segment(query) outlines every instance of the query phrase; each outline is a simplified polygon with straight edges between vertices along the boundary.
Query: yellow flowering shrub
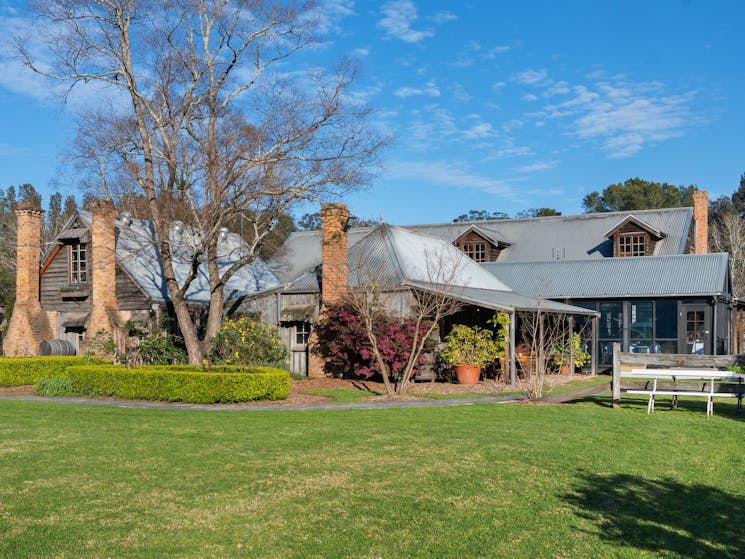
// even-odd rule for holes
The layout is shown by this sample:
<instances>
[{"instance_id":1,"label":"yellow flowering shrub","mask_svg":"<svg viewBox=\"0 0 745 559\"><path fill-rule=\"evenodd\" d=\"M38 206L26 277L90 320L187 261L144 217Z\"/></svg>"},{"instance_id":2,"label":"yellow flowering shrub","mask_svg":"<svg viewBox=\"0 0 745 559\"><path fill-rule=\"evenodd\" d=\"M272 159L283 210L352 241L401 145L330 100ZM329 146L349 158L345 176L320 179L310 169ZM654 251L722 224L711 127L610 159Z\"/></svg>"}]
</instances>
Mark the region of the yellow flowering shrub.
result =
<instances>
[{"instance_id":1,"label":"yellow flowering shrub","mask_svg":"<svg viewBox=\"0 0 745 559\"><path fill-rule=\"evenodd\" d=\"M268 364L278 364L286 359L286 350L280 341L277 329L248 318L241 318L225 320L212 341L212 347L210 355L210 362L214 364L234 364L245 365Z\"/></svg>"}]
</instances>

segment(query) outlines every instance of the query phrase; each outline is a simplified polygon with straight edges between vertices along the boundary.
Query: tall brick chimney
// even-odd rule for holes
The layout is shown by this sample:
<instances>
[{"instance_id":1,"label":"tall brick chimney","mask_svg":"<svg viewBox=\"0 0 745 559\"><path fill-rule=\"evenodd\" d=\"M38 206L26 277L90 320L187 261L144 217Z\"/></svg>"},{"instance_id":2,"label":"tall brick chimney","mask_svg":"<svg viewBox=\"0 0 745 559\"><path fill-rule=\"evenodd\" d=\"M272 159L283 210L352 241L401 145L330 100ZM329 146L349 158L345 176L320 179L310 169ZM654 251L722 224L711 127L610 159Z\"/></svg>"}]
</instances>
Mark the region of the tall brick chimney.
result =
<instances>
[{"instance_id":1,"label":"tall brick chimney","mask_svg":"<svg viewBox=\"0 0 745 559\"><path fill-rule=\"evenodd\" d=\"M321 315L324 311L324 305L342 302L346 294L348 281L347 246L347 224L350 214L345 204L336 203L323 205L320 212L322 227ZM308 351L307 370L309 377L323 377L326 373L323 359L313 351ZM318 343L316 332L312 330L308 343L309 349Z\"/></svg>"},{"instance_id":2,"label":"tall brick chimney","mask_svg":"<svg viewBox=\"0 0 745 559\"><path fill-rule=\"evenodd\" d=\"M15 210L17 221L16 278L16 300L3 345L5 355L14 356L38 355L39 344L43 341L54 337L50 316L42 309L39 296L41 245L41 222L44 211L31 202L24 202L17 205Z\"/></svg>"},{"instance_id":3,"label":"tall brick chimney","mask_svg":"<svg viewBox=\"0 0 745 559\"><path fill-rule=\"evenodd\" d=\"M322 205L320 216L322 224L322 269L321 304L333 304L341 302L346 296L348 279L347 244L347 224L350 214L345 204L339 203Z\"/></svg>"},{"instance_id":4,"label":"tall brick chimney","mask_svg":"<svg viewBox=\"0 0 745 559\"><path fill-rule=\"evenodd\" d=\"M694 254L704 254L708 253L708 193L705 191L697 191L693 193L694 207L693 211L694 223Z\"/></svg>"},{"instance_id":5,"label":"tall brick chimney","mask_svg":"<svg viewBox=\"0 0 745 559\"><path fill-rule=\"evenodd\" d=\"M114 326L119 320L116 295L115 220L115 208L113 202L109 200L96 200L92 206L91 237L91 255L92 289L91 293L92 305L91 312L87 327L88 337L92 337L99 331L106 331L112 334Z\"/></svg>"}]
</instances>

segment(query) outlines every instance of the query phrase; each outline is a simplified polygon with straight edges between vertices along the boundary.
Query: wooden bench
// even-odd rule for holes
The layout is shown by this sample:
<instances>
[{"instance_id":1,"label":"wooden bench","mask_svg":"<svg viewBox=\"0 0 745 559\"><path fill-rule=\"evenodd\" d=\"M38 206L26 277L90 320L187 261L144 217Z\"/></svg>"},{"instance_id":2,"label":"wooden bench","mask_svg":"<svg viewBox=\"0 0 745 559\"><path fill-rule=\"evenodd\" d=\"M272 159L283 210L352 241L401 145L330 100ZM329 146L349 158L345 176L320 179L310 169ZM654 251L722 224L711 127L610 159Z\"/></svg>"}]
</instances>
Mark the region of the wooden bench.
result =
<instances>
[{"instance_id":1,"label":"wooden bench","mask_svg":"<svg viewBox=\"0 0 745 559\"><path fill-rule=\"evenodd\" d=\"M629 388L624 391L628 394L637 394L649 396L648 407L648 413L653 413L656 396L672 396L671 408L677 408L678 396L694 396L707 398L707 417L713 415L713 397L721 398L734 397L738 398L737 407L738 416L742 409L742 400L745 393L745 375L732 372L709 369L688 369L672 368L668 369L650 368L634 368L630 370L621 370L620 379L640 381L645 383L644 388Z\"/></svg>"}]
</instances>

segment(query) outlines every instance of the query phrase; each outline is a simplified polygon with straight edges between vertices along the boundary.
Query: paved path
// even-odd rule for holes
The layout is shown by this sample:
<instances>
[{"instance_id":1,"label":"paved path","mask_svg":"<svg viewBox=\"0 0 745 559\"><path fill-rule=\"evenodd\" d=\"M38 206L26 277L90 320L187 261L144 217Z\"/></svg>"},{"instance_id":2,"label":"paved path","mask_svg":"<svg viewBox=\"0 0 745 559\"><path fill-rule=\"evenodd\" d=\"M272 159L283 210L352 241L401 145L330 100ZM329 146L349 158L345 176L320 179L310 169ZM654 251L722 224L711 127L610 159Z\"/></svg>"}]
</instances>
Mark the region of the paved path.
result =
<instances>
[{"instance_id":1,"label":"paved path","mask_svg":"<svg viewBox=\"0 0 745 559\"><path fill-rule=\"evenodd\" d=\"M62 397L54 398L31 395L0 395L0 399L7 400L60 403L69 404L82 404L126 408L243 412L248 411L285 411L377 409L435 407L445 407L486 404L512 403L526 400L526 396L500 396L467 398L445 399L441 400L433 399L345 403L303 404L204 404L172 403L74 397ZM544 397L540 401L553 404L574 401L608 389L608 384L596 385L557 395Z\"/></svg>"}]
</instances>

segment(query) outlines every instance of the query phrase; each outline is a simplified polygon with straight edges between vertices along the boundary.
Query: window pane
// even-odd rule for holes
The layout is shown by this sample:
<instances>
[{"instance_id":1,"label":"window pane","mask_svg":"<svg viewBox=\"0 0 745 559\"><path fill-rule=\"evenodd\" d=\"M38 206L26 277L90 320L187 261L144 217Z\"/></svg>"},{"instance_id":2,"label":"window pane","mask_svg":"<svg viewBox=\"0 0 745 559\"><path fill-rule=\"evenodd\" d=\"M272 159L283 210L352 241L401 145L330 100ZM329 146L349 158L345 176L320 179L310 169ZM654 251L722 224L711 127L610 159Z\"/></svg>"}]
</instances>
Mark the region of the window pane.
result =
<instances>
[{"instance_id":1,"label":"window pane","mask_svg":"<svg viewBox=\"0 0 745 559\"><path fill-rule=\"evenodd\" d=\"M612 302L610 303L600 303L600 310L601 314L599 328L599 338L621 339L622 335L622 320L623 318L622 303L618 302Z\"/></svg>"},{"instance_id":2,"label":"window pane","mask_svg":"<svg viewBox=\"0 0 745 559\"><path fill-rule=\"evenodd\" d=\"M646 302L635 302L630 305L631 315L630 320L631 324L630 339L648 338L652 337L653 304L650 300Z\"/></svg>"},{"instance_id":3,"label":"window pane","mask_svg":"<svg viewBox=\"0 0 745 559\"><path fill-rule=\"evenodd\" d=\"M655 302L656 309L655 326L655 336L658 338L669 338L673 339L677 338L677 302L673 300L659 300Z\"/></svg>"}]
</instances>

